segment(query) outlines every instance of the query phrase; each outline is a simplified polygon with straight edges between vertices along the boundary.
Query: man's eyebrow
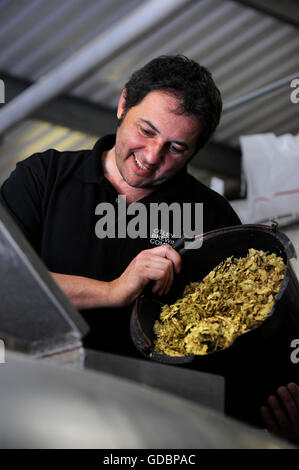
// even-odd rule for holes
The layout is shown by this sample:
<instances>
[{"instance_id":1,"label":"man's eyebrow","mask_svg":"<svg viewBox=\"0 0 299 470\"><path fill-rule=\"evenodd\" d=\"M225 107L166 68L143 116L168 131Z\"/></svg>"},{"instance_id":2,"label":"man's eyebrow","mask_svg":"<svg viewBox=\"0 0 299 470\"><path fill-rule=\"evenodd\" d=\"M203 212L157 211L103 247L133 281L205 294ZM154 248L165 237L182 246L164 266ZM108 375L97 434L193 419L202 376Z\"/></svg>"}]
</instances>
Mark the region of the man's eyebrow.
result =
<instances>
[{"instance_id":1,"label":"man's eyebrow","mask_svg":"<svg viewBox=\"0 0 299 470\"><path fill-rule=\"evenodd\" d=\"M154 125L154 124L149 121L144 119L140 119L140 121L146 124L154 130L155 132L160 133L160 132ZM173 141L172 142L184 147L187 149L189 149L189 146L183 141L175 141L177 140Z\"/></svg>"},{"instance_id":2,"label":"man's eyebrow","mask_svg":"<svg viewBox=\"0 0 299 470\"><path fill-rule=\"evenodd\" d=\"M154 124L149 121L144 119L141 119L139 120L151 127L152 129L158 133L160 133L160 132L154 125Z\"/></svg>"}]
</instances>

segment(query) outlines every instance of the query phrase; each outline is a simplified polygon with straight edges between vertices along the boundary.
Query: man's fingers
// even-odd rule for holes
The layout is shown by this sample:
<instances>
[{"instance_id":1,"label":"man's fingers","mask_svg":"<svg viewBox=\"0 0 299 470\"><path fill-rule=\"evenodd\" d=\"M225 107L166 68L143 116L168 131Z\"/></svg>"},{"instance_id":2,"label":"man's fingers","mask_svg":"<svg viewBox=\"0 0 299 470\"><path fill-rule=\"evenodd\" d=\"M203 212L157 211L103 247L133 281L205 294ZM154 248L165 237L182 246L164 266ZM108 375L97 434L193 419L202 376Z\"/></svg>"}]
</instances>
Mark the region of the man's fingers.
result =
<instances>
[{"instance_id":1,"label":"man's fingers","mask_svg":"<svg viewBox=\"0 0 299 470\"><path fill-rule=\"evenodd\" d=\"M286 409L291 420L295 423L297 423L299 419L299 410L295 401L292 395L289 391L287 387L282 386L278 388L277 392L281 399Z\"/></svg>"},{"instance_id":2,"label":"man's fingers","mask_svg":"<svg viewBox=\"0 0 299 470\"><path fill-rule=\"evenodd\" d=\"M299 386L296 384L292 382L287 385L287 388L291 394L296 404L298 409L299 409Z\"/></svg>"},{"instance_id":3,"label":"man's fingers","mask_svg":"<svg viewBox=\"0 0 299 470\"><path fill-rule=\"evenodd\" d=\"M127 296L131 299L134 297L134 291L138 296L142 288L151 281L156 281L152 290L160 295L168 293L172 285L174 276L174 271L179 272L181 268L181 259L178 253L168 245L164 245L140 252L132 261L121 277L124 282L124 288L131 294ZM128 280L132 280L132 282L128 284ZM130 292L132 290L133 296Z\"/></svg>"},{"instance_id":4,"label":"man's fingers","mask_svg":"<svg viewBox=\"0 0 299 470\"><path fill-rule=\"evenodd\" d=\"M150 273L150 275L155 282L153 288L152 287L152 292L156 292L160 291L160 290L165 283L165 275L166 275L165 271L161 269L158 269L153 272L152 270Z\"/></svg>"},{"instance_id":5,"label":"man's fingers","mask_svg":"<svg viewBox=\"0 0 299 470\"><path fill-rule=\"evenodd\" d=\"M181 269L181 257L170 245L166 244L158 247L156 247L150 250L153 253L159 256L169 259L173 263L174 267L176 273L179 273Z\"/></svg>"},{"instance_id":6,"label":"man's fingers","mask_svg":"<svg viewBox=\"0 0 299 470\"><path fill-rule=\"evenodd\" d=\"M281 405L276 397L277 396L271 395L268 399L268 403L274 414L276 420L280 428L281 428L285 431L288 431L290 427L290 421L287 416L285 412L282 408Z\"/></svg>"},{"instance_id":7,"label":"man's fingers","mask_svg":"<svg viewBox=\"0 0 299 470\"><path fill-rule=\"evenodd\" d=\"M139 267L141 274L148 278L150 280L156 281L152 291L156 292L160 295L165 294L169 291L173 282L174 275L173 270L174 265L173 265L172 261L167 258L165 258L156 253L153 253L154 250L149 250L143 253L143 258L140 257L140 263Z\"/></svg>"},{"instance_id":8,"label":"man's fingers","mask_svg":"<svg viewBox=\"0 0 299 470\"><path fill-rule=\"evenodd\" d=\"M165 274L162 280L161 281L161 285L159 290L158 291L158 295L160 296L165 294L167 289L167 287L169 283L170 275L170 271L168 270Z\"/></svg>"},{"instance_id":9,"label":"man's fingers","mask_svg":"<svg viewBox=\"0 0 299 470\"><path fill-rule=\"evenodd\" d=\"M169 271L169 275L168 284L166 287L165 295L166 294L168 294L173 283L174 277L174 273L172 267Z\"/></svg>"},{"instance_id":10,"label":"man's fingers","mask_svg":"<svg viewBox=\"0 0 299 470\"><path fill-rule=\"evenodd\" d=\"M267 406L262 406L260 409L262 417L269 431L275 434L280 434L279 428L274 418L272 413Z\"/></svg>"},{"instance_id":11,"label":"man's fingers","mask_svg":"<svg viewBox=\"0 0 299 470\"><path fill-rule=\"evenodd\" d=\"M168 275L167 275L165 284L164 289L161 295L164 294L164 295L168 293L172 285L174 276L173 267L172 265L171 265L168 270Z\"/></svg>"},{"instance_id":12,"label":"man's fingers","mask_svg":"<svg viewBox=\"0 0 299 470\"><path fill-rule=\"evenodd\" d=\"M282 386L278 388L277 392L279 399L276 396L272 395L268 397L268 407L264 406L260 409L261 413L266 425L270 431L284 437L285 438L298 443L299 433L299 409L298 405L299 401L299 386L291 382L286 387Z\"/></svg>"},{"instance_id":13,"label":"man's fingers","mask_svg":"<svg viewBox=\"0 0 299 470\"><path fill-rule=\"evenodd\" d=\"M153 292L157 292L159 296L160 295L168 293L171 287L173 280L173 270L172 266L170 266L164 271L165 270L160 270L158 274L160 278L156 281L154 286L152 290Z\"/></svg>"}]
</instances>

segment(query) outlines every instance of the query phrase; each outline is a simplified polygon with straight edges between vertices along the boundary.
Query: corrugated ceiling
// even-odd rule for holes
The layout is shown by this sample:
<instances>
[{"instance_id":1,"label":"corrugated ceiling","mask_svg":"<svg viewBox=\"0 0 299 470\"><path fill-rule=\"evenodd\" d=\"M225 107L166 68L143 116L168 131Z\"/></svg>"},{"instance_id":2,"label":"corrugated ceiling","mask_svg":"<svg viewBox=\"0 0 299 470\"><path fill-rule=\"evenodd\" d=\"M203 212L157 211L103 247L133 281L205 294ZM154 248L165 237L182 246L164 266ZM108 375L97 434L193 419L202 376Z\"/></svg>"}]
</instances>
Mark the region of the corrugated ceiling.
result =
<instances>
[{"instance_id":1,"label":"corrugated ceiling","mask_svg":"<svg viewBox=\"0 0 299 470\"><path fill-rule=\"evenodd\" d=\"M125 49L121 50L67 93L115 108L122 88L132 71L157 55L182 53L200 62L211 70L226 103L299 70L299 36L297 28L234 1L220 0L195 0L186 2L186 6L176 14L172 14L161 23L158 17L156 27ZM0 8L1 70L16 76L36 80L45 75L84 45L109 28L118 20L146 1L142 0L42 0L1 0ZM299 133L299 106L290 102L290 88L286 87L274 94L247 105L223 116L221 124L215 136L216 140L238 146L239 135L270 131L279 134L287 132ZM4 174L8 165L31 151L43 150L45 142L58 145L73 147L76 138L70 142L71 131L54 126L30 121L21 124L4 138L0 151ZM78 145L89 142L88 137L76 133ZM22 144L28 132L32 133L32 145L26 146ZM12 145L15 139L20 139L18 145ZM51 138L58 131L57 138Z\"/></svg>"},{"instance_id":2,"label":"corrugated ceiling","mask_svg":"<svg viewBox=\"0 0 299 470\"><path fill-rule=\"evenodd\" d=\"M16 162L25 158L36 152L41 152L50 148L55 148L60 151L67 150L73 150L91 148L94 144L98 137L96 136L89 136L80 132L68 129L64 127L51 124L52 123L42 122L30 119L25 122L21 123L5 136L1 144L0 151L0 184L8 177Z\"/></svg>"}]
</instances>

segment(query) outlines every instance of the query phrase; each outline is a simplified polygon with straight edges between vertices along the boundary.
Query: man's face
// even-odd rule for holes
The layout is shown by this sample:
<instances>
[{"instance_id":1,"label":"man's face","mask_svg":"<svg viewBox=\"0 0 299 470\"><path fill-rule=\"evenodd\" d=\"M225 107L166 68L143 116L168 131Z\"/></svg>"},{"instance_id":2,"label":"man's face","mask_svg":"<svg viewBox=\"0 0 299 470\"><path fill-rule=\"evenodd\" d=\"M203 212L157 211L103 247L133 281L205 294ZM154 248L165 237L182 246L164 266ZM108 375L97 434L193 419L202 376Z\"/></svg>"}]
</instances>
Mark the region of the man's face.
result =
<instances>
[{"instance_id":1,"label":"man's face","mask_svg":"<svg viewBox=\"0 0 299 470\"><path fill-rule=\"evenodd\" d=\"M202 130L202 125L196 117L177 113L180 107L180 103L176 97L163 91L152 91L137 105L128 110L117 132L115 148L115 159L117 167L122 177L128 185L138 188L153 188L169 179L181 170L195 150L198 138ZM119 102L117 115L119 120L124 112L125 102L125 96L124 91Z\"/></svg>"}]
</instances>

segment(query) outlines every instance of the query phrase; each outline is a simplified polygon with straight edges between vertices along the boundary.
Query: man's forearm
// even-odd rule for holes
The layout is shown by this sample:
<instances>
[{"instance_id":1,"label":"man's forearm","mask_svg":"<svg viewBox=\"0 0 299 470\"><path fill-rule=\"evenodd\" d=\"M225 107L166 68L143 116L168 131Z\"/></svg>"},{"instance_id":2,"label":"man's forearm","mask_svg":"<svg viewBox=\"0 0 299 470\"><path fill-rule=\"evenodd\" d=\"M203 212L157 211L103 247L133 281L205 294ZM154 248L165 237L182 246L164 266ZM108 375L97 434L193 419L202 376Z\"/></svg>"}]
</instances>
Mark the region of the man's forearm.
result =
<instances>
[{"instance_id":1,"label":"man's forearm","mask_svg":"<svg viewBox=\"0 0 299 470\"><path fill-rule=\"evenodd\" d=\"M50 273L55 281L77 309L89 309L103 307L115 307L115 301L112 295L112 285L110 282L106 282L80 276L62 274L50 272Z\"/></svg>"},{"instance_id":2,"label":"man's forearm","mask_svg":"<svg viewBox=\"0 0 299 470\"><path fill-rule=\"evenodd\" d=\"M180 271L181 259L179 255L173 248L168 245L163 245L148 250L144 250L137 255L121 275L110 282L101 281L81 276L70 275L50 272L53 278L77 309L89 309L101 307L121 307L129 305L141 294L145 286L151 281L155 281L153 291L157 291L159 296L168 293L173 281L174 271L178 273Z\"/></svg>"}]
</instances>

